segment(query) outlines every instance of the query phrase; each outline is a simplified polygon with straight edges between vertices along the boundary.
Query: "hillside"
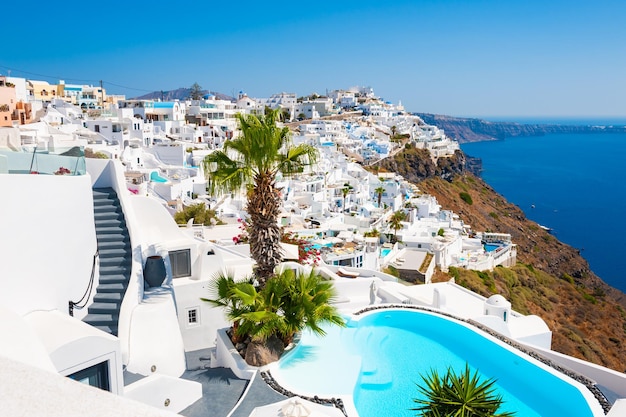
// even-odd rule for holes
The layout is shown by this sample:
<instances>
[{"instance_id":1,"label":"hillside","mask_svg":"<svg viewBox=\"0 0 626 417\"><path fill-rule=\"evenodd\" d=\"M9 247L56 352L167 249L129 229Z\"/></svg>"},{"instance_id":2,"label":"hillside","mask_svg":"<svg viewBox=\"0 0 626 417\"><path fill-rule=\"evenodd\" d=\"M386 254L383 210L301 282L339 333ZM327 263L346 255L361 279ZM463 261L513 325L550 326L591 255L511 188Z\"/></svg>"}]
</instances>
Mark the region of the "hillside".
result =
<instances>
[{"instance_id":1,"label":"hillside","mask_svg":"<svg viewBox=\"0 0 626 417\"><path fill-rule=\"evenodd\" d=\"M191 88L178 88L178 89L166 91L156 91L149 93L143 95L132 99L136 100L160 100L164 101L187 100L191 95ZM221 100L233 101L233 98L227 95L220 93L207 90L203 90L201 93L202 96L208 95L212 95Z\"/></svg>"},{"instance_id":2,"label":"hillside","mask_svg":"<svg viewBox=\"0 0 626 417\"><path fill-rule=\"evenodd\" d=\"M545 124L524 124L509 122L492 122L480 119L472 118L463 118L425 113L415 113L427 124L436 126L444 130L447 136L455 139L461 143L495 140L501 140L508 137L529 136L542 136L547 134L564 133L626 133L626 127L620 126L563 125Z\"/></svg>"},{"instance_id":3,"label":"hillside","mask_svg":"<svg viewBox=\"0 0 626 417\"><path fill-rule=\"evenodd\" d=\"M553 349L572 356L581 358L623 372L626 353L626 295L605 283L591 271L588 264L577 250L561 242L526 217L519 207L509 203L481 179L466 171L458 172L464 159L461 152L444 164L440 158L437 169L428 156L410 148L392 160L382 160L378 169L395 171L411 181L417 183L421 191L435 196L442 207L456 212L465 223L471 225L473 230L510 233L518 248L518 266L508 269L499 267L493 273L479 273L463 270L451 270L449 275L438 273L438 279L447 280L454 275L458 283L486 296L496 293L502 294L512 302L514 309L526 314L537 314L545 320L553 333ZM471 205L459 196L466 192L471 198Z\"/></svg>"}]
</instances>

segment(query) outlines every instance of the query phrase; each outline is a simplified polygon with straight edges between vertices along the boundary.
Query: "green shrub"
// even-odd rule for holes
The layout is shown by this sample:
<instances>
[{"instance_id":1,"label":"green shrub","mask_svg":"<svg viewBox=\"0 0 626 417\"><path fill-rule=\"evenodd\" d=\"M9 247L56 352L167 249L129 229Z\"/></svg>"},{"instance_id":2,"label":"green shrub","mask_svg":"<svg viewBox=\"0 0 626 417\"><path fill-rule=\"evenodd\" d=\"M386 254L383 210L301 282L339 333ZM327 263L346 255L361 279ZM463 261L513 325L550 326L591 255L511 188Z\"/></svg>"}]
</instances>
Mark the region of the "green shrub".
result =
<instances>
[{"instance_id":1,"label":"green shrub","mask_svg":"<svg viewBox=\"0 0 626 417\"><path fill-rule=\"evenodd\" d=\"M564 273L563 274L561 277L561 279L568 282L573 285L575 284L574 278L569 275L570 274Z\"/></svg>"},{"instance_id":2,"label":"green shrub","mask_svg":"<svg viewBox=\"0 0 626 417\"><path fill-rule=\"evenodd\" d=\"M467 203L467 204L472 205L473 203L471 196L467 193L465 192L461 192L459 195L461 199Z\"/></svg>"}]
</instances>

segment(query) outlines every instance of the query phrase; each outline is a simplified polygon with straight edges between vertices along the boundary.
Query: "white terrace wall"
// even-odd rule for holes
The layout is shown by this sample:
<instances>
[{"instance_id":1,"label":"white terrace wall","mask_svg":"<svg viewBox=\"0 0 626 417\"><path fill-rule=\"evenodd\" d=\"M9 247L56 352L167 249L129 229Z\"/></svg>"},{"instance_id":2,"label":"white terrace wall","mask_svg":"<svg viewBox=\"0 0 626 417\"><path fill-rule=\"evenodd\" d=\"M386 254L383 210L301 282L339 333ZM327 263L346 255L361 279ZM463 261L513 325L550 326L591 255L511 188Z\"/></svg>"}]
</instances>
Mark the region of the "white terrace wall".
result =
<instances>
[{"instance_id":1,"label":"white terrace wall","mask_svg":"<svg viewBox=\"0 0 626 417\"><path fill-rule=\"evenodd\" d=\"M22 315L35 310L51 310L68 311L68 301L78 301L86 290L91 274L93 258L97 248L93 214L93 199L91 189L91 177L87 175L82 176L14 174L1 174L0 179L0 189L3 193L0 209L0 286L0 304Z\"/></svg>"}]
</instances>

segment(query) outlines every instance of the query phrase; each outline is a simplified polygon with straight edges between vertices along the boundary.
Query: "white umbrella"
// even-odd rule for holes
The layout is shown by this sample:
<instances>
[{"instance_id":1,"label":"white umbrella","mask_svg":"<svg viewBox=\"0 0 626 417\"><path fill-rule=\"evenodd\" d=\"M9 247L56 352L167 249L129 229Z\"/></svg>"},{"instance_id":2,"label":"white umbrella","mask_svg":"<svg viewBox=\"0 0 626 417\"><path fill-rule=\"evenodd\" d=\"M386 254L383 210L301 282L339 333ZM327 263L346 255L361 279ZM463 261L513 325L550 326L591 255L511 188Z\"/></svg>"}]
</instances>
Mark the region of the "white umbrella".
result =
<instances>
[{"instance_id":1,"label":"white umbrella","mask_svg":"<svg viewBox=\"0 0 626 417\"><path fill-rule=\"evenodd\" d=\"M311 411L302 401L299 397L294 397L287 401L281 408L281 412L283 417L306 417L310 415Z\"/></svg>"},{"instance_id":2,"label":"white umbrella","mask_svg":"<svg viewBox=\"0 0 626 417\"><path fill-rule=\"evenodd\" d=\"M249 417L290 417L294 416L323 417L345 417L342 411L337 408L311 402L299 397L294 397L288 399L263 406L256 407L252 412Z\"/></svg>"}]
</instances>

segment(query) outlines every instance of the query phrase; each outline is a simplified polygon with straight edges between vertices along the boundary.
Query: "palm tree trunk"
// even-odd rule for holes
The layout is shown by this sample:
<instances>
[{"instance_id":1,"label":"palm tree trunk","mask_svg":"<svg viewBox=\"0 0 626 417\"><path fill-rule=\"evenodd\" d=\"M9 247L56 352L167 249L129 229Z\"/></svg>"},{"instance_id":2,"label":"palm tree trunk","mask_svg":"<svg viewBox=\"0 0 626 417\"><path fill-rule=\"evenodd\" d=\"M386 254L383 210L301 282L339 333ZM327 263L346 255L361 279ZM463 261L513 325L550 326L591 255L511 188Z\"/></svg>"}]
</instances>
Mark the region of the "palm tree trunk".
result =
<instances>
[{"instance_id":1,"label":"palm tree trunk","mask_svg":"<svg viewBox=\"0 0 626 417\"><path fill-rule=\"evenodd\" d=\"M275 267L282 261L282 249L280 245L281 231L277 221L280 210L280 199L276 188L273 174L266 172L257 175L254 179L255 187L248 201L247 210L251 220L250 245L251 256L257 263L255 274L261 288L265 286L265 282L273 275Z\"/></svg>"}]
</instances>

